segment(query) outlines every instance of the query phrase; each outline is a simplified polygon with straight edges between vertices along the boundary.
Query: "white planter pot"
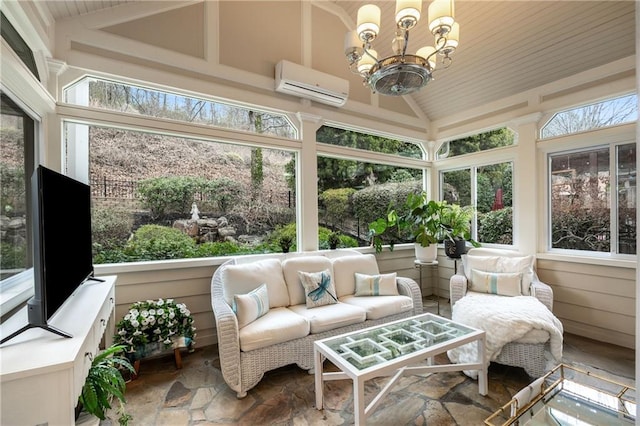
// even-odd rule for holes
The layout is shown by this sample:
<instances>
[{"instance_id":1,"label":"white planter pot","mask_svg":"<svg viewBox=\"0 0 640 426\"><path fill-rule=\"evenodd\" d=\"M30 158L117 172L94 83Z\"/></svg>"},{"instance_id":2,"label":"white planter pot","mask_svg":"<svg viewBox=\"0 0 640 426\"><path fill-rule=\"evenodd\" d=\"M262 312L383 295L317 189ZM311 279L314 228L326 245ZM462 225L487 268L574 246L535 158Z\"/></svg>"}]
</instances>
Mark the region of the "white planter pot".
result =
<instances>
[{"instance_id":1,"label":"white planter pot","mask_svg":"<svg viewBox=\"0 0 640 426\"><path fill-rule=\"evenodd\" d=\"M421 246L419 243L415 243L415 255L417 260L423 262L434 262L437 258L437 244L432 244L426 247Z\"/></svg>"}]
</instances>

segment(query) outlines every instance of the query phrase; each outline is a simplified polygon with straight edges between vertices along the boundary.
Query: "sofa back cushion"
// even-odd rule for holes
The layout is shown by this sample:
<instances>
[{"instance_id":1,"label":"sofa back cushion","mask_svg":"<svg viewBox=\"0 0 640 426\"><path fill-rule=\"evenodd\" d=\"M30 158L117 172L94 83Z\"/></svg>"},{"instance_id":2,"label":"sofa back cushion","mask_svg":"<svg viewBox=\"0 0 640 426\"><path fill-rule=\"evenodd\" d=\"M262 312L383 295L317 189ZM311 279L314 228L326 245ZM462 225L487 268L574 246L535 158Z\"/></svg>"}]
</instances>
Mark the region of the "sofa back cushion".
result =
<instances>
[{"instance_id":1,"label":"sofa back cushion","mask_svg":"<svg viewBox=\"0 0 640 426\"><path fill-rule=\"evenodd\" d=\"M288 290L289 299L291 305L305 304L306 300L305 291L301 282L298 272L320 272L326 270L333 271L331 260L323 256L302 256L287 259L282 262L282 267L284 279Z\"/></svg>"},{"instance_id":2,"label":"sofa back cushion","mask_svg":"<svg viewBox=\"0 0 640 426\"><path fill-rule=\"evenodd\" d=\"M355 273L370 275L379 275L379 270L375 256L372 254L366 254L360 255L346 256L333 259L334 280L338 297L341 297L355 294Z\"/></svg>"},{"instance_id":3,"label":"sofa back cushion","mask_svg":"<svg viewBox=\"0 0 640 426\"><path fill-rule=\"evenodd\" d=\"M222 278L225 300L230 306L233 306L234 294L245 294L250 292L264 283L267 285L269 304L269 308L281 307L285 307L289 305L289 296L283 274L280 260L276 259L267 259L258 261L225 266L222 272Z\"/></svg>"}]
</instances>

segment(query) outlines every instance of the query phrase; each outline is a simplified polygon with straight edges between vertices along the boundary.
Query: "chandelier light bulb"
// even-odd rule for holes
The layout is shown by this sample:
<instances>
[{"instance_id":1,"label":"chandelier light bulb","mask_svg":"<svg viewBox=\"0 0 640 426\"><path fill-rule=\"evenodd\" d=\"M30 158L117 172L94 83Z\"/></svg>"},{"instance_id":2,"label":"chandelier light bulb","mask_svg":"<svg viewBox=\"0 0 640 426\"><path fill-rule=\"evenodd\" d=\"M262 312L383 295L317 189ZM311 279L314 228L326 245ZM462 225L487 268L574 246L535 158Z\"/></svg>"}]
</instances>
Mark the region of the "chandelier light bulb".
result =
<instances>
[{"instance_id":1,"label":"chandelier light bulb","mask_svg":"<svg viewBox=\"0 0 640 426\"><path fill-rule=\"evenodd\" d=\"M354 31L350 31L345 34L344 45L344 51L345 55L350 63L356 62L360 59L363 50L362 46L362 42L359 38L357 33L354 29Z\"/></svg>"},{"instance_id":2,"label":"chandelier light bulb","mask_svg":"<svg viewBox=\"0 0 640 426\"><path fill-rule=\"evenodd\" d=\"M454 23L451 28L451 30L446 36L446 42L443 51L447 54L451 54L457 48L459 41L459 23Z\"/></svg>"},{"instance_id":3,"label":"chandelier light bulb","mask_svg":"<svg viewBox=\"0 0 640 426\"><path fill-rule=\"evenodd\" d=\"M443 35L450 31L451 27L454 23L454 7L453 0L434 0L430 5L428 9L429 29L434 35L439 33Z\"/></svg>"},{"instance_id":4,"label":"chandelier light bulb","mask_svg":"<svg viewBox=\"0 0 640 426\"><path fill-rule=\"evenodd\" d=\"M357 17L357 33L362 41L367 42L376 38L379 32L380 26L380 18L381 12L379 6L368 4L363 6L358 10Z\"/></svg>"},{"instance_id":5,"label":"chandelier light bulb","mask_svg":"<svg viewBox=\"0 0 640 426\"><path fill-rule=\"evenodd\" d=\"M402 28L409 29L414 27L420 19L422 3L422 0L397 0L396 5L396 13L395 17L397 25Z\"/></svg>"},{"instance_id":6,"label":"chandelier light bulb","mask_svg":"<svg viewBox=\"0 0 640 426\"><path fill-rule=\"evenodd\" d=\"M371 69L377 62L377 53L374 49L369 49L364 53L359 61L357 66L358 72L367 74Z\"/></svg>"},{"instance_id":7,"label":"chandelier light bulb","mask_svg":"<svg viewBox=\"0 0 640 426\"><path fill-rule=\"evenodd\" d=\"M432 69L435 69L436 65L437 55L435 54L436 50L433 46L425 46L421 48L416 52L416 55L421 57L424 58Z\"/></svg>"}]
</instances>

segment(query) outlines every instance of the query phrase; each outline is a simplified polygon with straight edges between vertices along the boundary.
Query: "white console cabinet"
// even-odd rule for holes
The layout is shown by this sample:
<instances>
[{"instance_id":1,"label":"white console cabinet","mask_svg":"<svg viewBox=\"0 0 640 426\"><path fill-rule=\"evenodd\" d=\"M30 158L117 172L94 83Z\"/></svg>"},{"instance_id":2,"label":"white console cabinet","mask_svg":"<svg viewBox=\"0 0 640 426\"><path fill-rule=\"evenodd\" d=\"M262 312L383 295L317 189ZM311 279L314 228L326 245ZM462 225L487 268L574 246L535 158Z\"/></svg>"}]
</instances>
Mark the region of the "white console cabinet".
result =
<instances>
[{"instance_id":1,"label":"white console cabinet","mask_svg":"<svg viewBox=\"0 0 640 426\"><path fill-rule=\"evenodd\" d=\"M65 338L39 328L29 329L0 346L0 425L71 425L75 424L74 411L93 357L97 353L100 342L109 323L115 319L115 286L116 276L106 276L104 282L88 281L78 288L49 322L53 326L73 336ZM0 326L1 336L7 336L27 323L26 307Z\"/></svg>"}]
</instances>

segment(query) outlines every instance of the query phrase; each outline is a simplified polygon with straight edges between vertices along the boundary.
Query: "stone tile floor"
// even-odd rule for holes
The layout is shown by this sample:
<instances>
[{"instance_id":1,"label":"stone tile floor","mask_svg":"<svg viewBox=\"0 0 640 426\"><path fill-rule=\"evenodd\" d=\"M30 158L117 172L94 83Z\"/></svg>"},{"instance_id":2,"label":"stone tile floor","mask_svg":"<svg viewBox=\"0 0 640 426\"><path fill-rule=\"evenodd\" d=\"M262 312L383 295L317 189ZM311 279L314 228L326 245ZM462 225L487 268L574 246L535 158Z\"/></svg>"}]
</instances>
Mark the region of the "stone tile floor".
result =
<instances>
[{"instance_id":1,"label":"stone tile floor","mask_svg":"<svg viewBox=\"0 0 640 426\"><path fill-rule=\"evenodd\" d=\"M139 378L127 384L127 412L132 415L131 425L204 425L216 424L241 425L353 425L353 407L352 386L350 381L336 381L325 383L325 410L315 410L314 376L295 366L289 366L267 373L261 382L242 400L237 399L236 394L227 387L220 373L217 346L196 348L194 353L183 353L183 369L176 370L172 356L142 360ZM404 377L393 389L366 422L372 425L482 425L485 418L509 400L515 392L528 384L531 380L522 369L491 364L489 371L489 394L483 397L478 394L477 382L458 372ZM578 366L635 386L635 351L565 333L563 362ZM367 381L365 398L371 399L373 393L386 384L386 377ZM444 299L440 307L442 316L449 316L448 304ZM425 301L425 310L435 312L435 304ZM104 426L116 425L118 421L109 419L100 423Z\"/></svg>"}]
</instances>

